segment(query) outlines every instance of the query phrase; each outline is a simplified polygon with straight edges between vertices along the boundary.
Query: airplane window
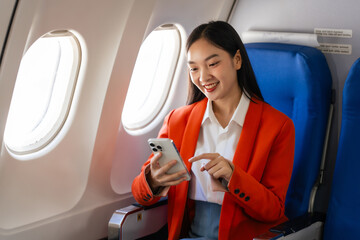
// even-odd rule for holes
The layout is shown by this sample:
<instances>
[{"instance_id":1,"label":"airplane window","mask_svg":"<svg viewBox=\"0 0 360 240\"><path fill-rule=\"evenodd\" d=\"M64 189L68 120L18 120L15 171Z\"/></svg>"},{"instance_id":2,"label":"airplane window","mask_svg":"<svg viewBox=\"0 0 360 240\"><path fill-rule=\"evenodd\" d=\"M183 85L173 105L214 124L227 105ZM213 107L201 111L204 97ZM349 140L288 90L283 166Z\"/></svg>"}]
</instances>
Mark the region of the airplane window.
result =
<instances>
[{"instance_id":1,"label":"airplane window","mask_svg":"<svg viewBox=\"0 0 360 240\"><path fill-rule=\"evenodd\" d=\"M122 115L122 123L127 132L134 135L139 129L143 129L147 126L154 120L161 110L168 96L179 56L180 52L181 38L180 33L176 26L169 24L160 27L151 32L142 44L137 57L126 98Z\"/></svg>"},{"instance_id":2,"label":"airplane window","mask_svg":"<svg viewBox=\"0 0 360 240\"><path fill-rule=\"evenodd\" d=\"M80 64L80 46L75 36L71 33L67 31L55 31L47 34L35 41L30 47L22 58L18 72L8 117L6 126L4 139L7 146L11 151L20 154L33 152L43 147L53 139L62 127L68 113L73 93Z\"/></svg>"}]
</instances>

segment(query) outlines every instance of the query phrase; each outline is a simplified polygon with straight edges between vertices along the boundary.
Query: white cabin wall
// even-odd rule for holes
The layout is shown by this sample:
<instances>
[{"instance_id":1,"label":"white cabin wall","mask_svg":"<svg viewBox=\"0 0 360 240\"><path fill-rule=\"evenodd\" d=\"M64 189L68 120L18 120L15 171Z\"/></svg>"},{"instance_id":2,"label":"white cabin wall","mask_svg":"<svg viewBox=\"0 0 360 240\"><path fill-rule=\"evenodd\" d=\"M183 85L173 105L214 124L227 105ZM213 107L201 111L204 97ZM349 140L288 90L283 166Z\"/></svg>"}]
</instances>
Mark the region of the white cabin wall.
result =
<instances>
[{"instance_id":1,"label":"white cabin wall","mask_svg":"<svg viewBox=\"0 0 360 240\"><path fill-rule=\"evenodd\" d=\"M1 67L0 80L1 112L0 116L1 130L0 135L3 136L4 127L14 85L21 58L29 46L38 38L50 31L61 29L71 30L75 32L80 41L82 49L82 61L78 81L69 115L61 131L50 144L38 152L22 156L12 154L5 146L1 139L0 170L0 239L94 239L105 237L107 233L107 222L113 210L120 204L126 205L133 201L129 195L118 198L114 197L109 184L100 186L90 181L93 177L91 170L94 146L103 105L108 84L117 50L132 6L132 1L118 0L100 2L95 0L64 1L48 0L28 0L19 2ZM103 191L99 195L99 188Z\"/></svg>"},{"instance_id":2,"label":"white cabin wall","mask_svg":"<svg viewBox=\"0 0 360 240\"><path fill-rule=\"evenodd\" d=\"M342 92L345 80L352 64L360 55L360 15L357 13L360 8L360 2L356 0L350 0L346 1L336 0L329 1L325 0L314 1L310 0L295 1L279 0L266 1L258 0L240 0L234 10L230 22L240 34L245 31L252 30L277 31L308 33L314 33L314 28L347 29L351 29L353 34L352 38L340 38L318 37L319 43L325 43L348 44L352 45L352 55L330 54L324 54L329 65L333 80L333 87L336 91L336 99L329 146L327 153L327 162L325 172L325 183L320 187L318 196L316 200L315 210L325 212L327 208L327 201L330 191L333 170L336 158L338 140L341 123L341 114Z\"/></svg>"}]
</instances>

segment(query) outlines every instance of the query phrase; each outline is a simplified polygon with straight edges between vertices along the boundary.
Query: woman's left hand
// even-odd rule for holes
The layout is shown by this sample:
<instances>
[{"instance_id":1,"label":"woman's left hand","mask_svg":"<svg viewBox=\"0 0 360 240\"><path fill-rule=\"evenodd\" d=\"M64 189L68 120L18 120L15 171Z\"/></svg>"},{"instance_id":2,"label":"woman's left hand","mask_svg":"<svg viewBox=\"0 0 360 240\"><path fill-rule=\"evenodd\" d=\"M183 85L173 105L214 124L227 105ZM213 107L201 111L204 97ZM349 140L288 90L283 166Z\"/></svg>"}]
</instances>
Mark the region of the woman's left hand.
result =
<instances>
[{"instance_id":1,"label":"woman's left hand","mask_svg":"<svg viewBox=\"0 0 360 240\"><path fill-rule=\"evenodd\" d=\"M216 153L204 153L189 159L189 162L193 163L202 159L206 159L210 160L208 163L203 166L202 166L200 170L202 171L206 170L210 175L216 179L223 178L229 182L233 172L234 166L231 161L228 160L221 156L220 154Z\"/></svg>"}]
</instances>

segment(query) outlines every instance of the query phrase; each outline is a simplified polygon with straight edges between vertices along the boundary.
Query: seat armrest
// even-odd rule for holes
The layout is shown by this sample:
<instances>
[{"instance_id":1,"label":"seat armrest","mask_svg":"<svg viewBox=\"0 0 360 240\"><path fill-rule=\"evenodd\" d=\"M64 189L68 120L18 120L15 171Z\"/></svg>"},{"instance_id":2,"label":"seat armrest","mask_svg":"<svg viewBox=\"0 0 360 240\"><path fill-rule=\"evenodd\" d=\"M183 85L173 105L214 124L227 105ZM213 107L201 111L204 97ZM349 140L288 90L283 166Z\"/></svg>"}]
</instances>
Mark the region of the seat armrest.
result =
<instances>
[{"instance_id":1,"label":"seat armrest","mask_svg":"<svg viewBox=\"0 0 360 240\"><path fill-rule=\"evenodd\" d=\"M134 204L115 211L112 216L108 224L108 240L119 240L136 239L144 237L154 233L162 229L167 222L167 198L161 200L157 203L153 205L149 206L143 206L139 204Z\"/></svg>"},{"instance_id":2,"label":"seat armrest","mask_svg":"<svg viewBox=\"0 0 360 240\"><path fill-rule=\"evenodd\" d=\"M254 238L254 240L265 240L286 239L293 240L297 239L301 240L302 239L320 239L322 233L322 229L325 218L325 215L321 213L308 213L304 215L293 219L288 221L269 229L269 231ZM312 238L307 238L304 236L312 236Z\"/></svg>"},{"instance_id":3,"label":"seat armrest","mask_svg":"<svg viewBox=\"0 0 360 240\"><path fill-rule=\"evenodd\" d=\"M287 221L272 228L269 231L276 233L283 233L284 235L285 236L298 231L307 227L318 221L324 222L325 220L325 215L321 213L308 213L306 214L298 217L291 220Z\"/></svg>"}]
</instances>

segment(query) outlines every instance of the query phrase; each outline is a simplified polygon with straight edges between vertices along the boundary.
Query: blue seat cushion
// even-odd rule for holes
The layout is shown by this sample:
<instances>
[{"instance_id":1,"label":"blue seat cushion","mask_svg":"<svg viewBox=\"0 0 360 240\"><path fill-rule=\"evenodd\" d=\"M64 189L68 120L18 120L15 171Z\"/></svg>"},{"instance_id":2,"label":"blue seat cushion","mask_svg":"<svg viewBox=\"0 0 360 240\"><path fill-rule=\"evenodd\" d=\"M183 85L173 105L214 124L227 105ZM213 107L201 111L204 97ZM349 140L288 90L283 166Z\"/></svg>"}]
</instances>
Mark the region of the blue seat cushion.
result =
<instances>
[{"instance_id":1,"label":"blue seat cushion","mask_svg":"<svg viewBox=\"0 0 360 240\"><path fill-rule=\"evenodd\" d=\"M288 116L293 120L295 127L295 152L293 172L286 199L286 214L290 219L306 213L308 209L311 190L315 183L318 176L322 155L331 98L332 78L326 60L323 54L315 48L297 45L274 43L251 43L245 45L250 60L259 86L265 101Z\"/></svg>"},{"instance_id":2,"label":"blue seat cushion","mask_svg":"<svg viewBox=\"0 0 360 240\"><path fill-rule=\"evenodd\" d=\"M336 163L333 178L332 190L325 225L324 239L360 239L360 175L360 159L359 155L360 145L360 57L353 65L347 77L343 91L342 114L341 130Z\"/></svg>"}]
</instances>

